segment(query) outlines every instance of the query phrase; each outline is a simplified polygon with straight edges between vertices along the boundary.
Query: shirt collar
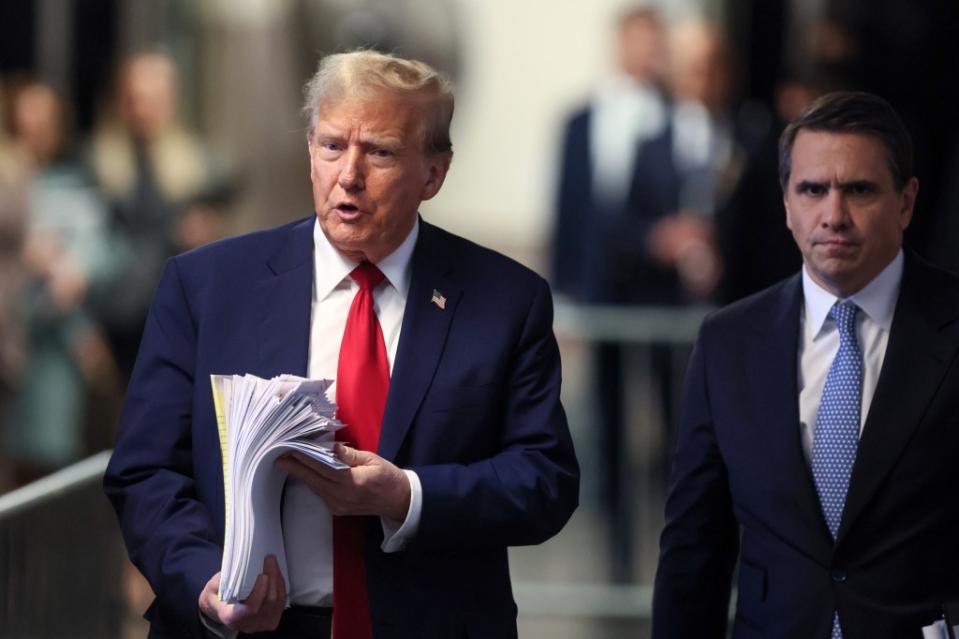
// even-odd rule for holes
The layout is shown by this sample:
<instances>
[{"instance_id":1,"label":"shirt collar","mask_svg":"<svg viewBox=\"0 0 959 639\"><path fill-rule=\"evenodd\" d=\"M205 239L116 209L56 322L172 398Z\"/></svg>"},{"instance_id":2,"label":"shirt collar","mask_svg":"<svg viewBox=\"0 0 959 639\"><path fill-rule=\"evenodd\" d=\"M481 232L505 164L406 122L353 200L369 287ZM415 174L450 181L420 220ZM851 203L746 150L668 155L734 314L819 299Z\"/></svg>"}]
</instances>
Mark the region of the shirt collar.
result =
<instances>
[{"instance_id":1,"label":"shirt collar","mask_svg":"<svg viewBox=\"0 0 959 639\"><path fill-rule=\"evenodd\" d=\"M350 273L359 264L347 258L334 248L322 230L317 217L314 227L314 278L315 286L314 293L317 300L321 300L328 296ZM418 236L419 228L418 216L411 230L399 247L376 264L387 280L404 300L407 295L410 285L412 266L412 256Z\"/></svg>"},{"instance_id":2,"label":"shirt collar","mask_svg":"<svg viewBox=\"0 0 959 639\"><path fill-rule=\"evenodd\" d=\"M904 259L901 248L895 258L871 281L859 291L849 297L875 324L885 331L890 331L902 276ZM814 337L820 333L831 308L839 298L823 288L812 279L804 265L802 272L802 279L805 307L806 326L807 334Z\"/></svg>"}]
</instances>

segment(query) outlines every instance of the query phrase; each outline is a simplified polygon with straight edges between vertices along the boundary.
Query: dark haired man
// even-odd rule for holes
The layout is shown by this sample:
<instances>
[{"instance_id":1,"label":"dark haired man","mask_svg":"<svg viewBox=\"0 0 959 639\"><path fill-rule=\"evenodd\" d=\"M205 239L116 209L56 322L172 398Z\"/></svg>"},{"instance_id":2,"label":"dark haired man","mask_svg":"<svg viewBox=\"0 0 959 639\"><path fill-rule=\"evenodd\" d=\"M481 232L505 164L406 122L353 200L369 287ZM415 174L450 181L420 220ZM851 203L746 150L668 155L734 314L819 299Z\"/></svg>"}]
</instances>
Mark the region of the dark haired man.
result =
<instances>
[{"instance_id":1,"label":"dark haired man","mask_svg":"<svg viewBox=\"0 0 959 639\"><path fill-rule=\"evenodd\" d=\"M733 637L874 638L921 637L921 628L938 619L944 603L959 599L959 506L954 499L959 481L959 365L959 279L902 251L902 235L912 216L919 183L912 173L911 140L898 116L886 102L871 94L844 92L825 95L786 128L780 140L780 176L789 227L804 257L802 273L716 313L704 323L690 364L656 580L653 637L725 637L732 573L739 556L738 588Z\"/></svg>"}]
</instances>

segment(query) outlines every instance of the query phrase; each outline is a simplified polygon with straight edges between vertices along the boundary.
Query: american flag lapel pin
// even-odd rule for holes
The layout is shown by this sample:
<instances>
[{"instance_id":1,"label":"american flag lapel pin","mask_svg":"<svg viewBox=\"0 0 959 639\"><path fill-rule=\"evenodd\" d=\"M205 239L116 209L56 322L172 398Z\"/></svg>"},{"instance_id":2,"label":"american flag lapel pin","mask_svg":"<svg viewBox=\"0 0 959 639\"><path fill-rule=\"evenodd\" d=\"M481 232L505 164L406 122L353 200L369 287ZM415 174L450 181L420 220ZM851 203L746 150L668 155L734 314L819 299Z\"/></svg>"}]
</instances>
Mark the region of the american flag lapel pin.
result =
<instances>
[{"instance_id":1,"label":"american flag lapel pin","mask_svg":"<svg viewBox=\"0 0 959 639\"><path fill-rule=\"evenodd\" d=\"M443 295L437 290L433 289L432 295L430 301L431 303L435 305L441 310L445 310L447 298Z\"/></svg>"}]
</instances>

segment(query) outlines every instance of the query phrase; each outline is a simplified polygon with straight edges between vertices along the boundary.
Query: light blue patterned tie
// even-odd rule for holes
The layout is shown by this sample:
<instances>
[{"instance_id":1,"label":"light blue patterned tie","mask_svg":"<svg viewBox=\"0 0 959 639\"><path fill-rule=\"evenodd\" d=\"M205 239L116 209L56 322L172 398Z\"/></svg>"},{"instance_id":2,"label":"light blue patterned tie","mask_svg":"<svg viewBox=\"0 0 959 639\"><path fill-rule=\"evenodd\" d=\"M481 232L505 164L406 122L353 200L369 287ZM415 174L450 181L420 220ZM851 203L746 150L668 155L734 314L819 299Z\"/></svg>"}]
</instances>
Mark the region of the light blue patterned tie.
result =
<instances>
[{"instance_id":1,"label":"light blue patterned tie","mask_svg":"<svg viewBox=\"0 0 959 639\"><path fill-rule=\"evenodd\" d=\"M860 425L860 413L863 373L862 357L855 330L858 307L851 301L835 303L829 313L839 331L840 343L838 351L828 373L819 408L812 447L812 473L826 522L834 539L838 533L858 445ZM832 639L842 639L837 612L833 618Z\"/></svg>"}]
</instances>

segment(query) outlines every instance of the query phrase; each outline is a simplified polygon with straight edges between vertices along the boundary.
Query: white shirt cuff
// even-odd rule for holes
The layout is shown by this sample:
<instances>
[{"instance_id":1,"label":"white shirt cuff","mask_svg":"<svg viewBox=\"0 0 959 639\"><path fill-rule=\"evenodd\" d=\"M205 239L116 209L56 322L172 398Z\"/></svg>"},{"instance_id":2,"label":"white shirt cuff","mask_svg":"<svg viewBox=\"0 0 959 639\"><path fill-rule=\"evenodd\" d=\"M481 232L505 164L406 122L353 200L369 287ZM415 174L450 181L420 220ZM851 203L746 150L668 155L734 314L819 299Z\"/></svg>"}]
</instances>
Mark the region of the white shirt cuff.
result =
<instances>
[{"instance_id":1,"label":"white shirt cuff","mask_svg":"<svg viewBox=\"0 0 959 639\"><path fill-rule=\"evenodd\" d=\"M238 631L230 628L223 624L218 623L214 621L201 612L200 613L200 619L210 636L222 639L236 639L239 633Z\"/></svg>"},{"instance_id":2,"label":"white shirt cuff","mask_svg":"<svg viewBox=\"0 0 959 639\"><path fill-rule=\"evenodd\" d=\"M391 553L403 550L407 544L416 534L420 520L422 508L422 487L417 474L413 470L403 469L409 481L411 494L409 508L405 519L402 523L385 517L380 517L384 538L381 548L385 553Z\"/></svg>"}]
</instances>

